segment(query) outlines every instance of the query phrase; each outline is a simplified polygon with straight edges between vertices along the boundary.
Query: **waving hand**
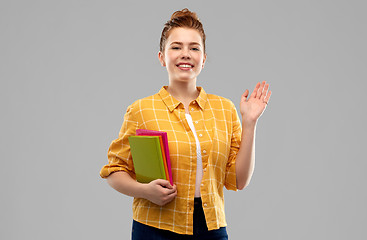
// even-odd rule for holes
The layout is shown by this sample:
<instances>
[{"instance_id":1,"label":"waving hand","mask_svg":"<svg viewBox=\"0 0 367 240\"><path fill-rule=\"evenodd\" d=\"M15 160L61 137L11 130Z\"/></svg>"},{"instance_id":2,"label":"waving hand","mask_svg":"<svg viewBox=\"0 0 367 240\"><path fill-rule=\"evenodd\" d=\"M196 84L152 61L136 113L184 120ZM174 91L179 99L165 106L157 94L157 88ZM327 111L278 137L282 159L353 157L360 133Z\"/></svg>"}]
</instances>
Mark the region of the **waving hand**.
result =
<instances>
[{"instance_id":1,"label":"waving hand","mask_svg":"<svg viewBox=\"0 0 367 240\"><path fill-rule=\"evenodd\" d=\"M257 121L264 111L269 101L271 95L271 91L269 90L268 92L269 86L269 84L266 84L266 80L261 83L257 83L254 90L248 98L249 92L247 88L241 97L240 107L240 111L242 116L242 122L249 123L256 123Z\"/></svg>"}]
</instances>

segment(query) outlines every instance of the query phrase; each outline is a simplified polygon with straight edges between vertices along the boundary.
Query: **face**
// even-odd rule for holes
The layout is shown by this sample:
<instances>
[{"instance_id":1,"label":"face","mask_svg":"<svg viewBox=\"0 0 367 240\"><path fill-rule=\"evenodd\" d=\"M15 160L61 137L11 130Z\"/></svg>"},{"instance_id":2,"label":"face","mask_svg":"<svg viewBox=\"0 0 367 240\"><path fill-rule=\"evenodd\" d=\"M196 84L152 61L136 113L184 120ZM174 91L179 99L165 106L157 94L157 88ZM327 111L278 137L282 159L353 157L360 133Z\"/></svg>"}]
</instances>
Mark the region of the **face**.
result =
<instances>
[{"instance_id":1,"label":"face","mask_svg":"<svg viewBox=\"0 0 367 240\"><path fill-rule=\"evenodd\" d=\"M185 28L175 28L171 30L165 46L164 52L159 52L158 56L162 66L165 66L168 72L170 82L171 81L195 81L204 66L206 58L203 47L202 39L200 34L197 30L193 29Z\"/></svg>"}]
</instances>

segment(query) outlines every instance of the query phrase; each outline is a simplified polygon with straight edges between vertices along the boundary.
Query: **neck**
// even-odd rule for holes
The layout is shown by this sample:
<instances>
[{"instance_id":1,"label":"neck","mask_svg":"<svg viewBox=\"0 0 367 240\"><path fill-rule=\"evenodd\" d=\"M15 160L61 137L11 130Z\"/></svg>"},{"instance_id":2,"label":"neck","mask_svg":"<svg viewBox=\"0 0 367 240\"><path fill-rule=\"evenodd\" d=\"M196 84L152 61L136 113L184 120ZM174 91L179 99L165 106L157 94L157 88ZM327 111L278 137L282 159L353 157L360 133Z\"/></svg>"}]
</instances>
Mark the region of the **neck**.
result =
<instances>
[{"instance_id":1,"label":"neck","mask_svg":"<svg viewBox=\"0 0 367 240\"><path fill-rule=\"evenodd\" d=\"M189 103L197 98L199 94L199 92L196 87L196 81L191 82L187 83L188 82L172 82L170 81L167 91L175 98L181 102L185 105Z\"/></svg>"}]
</instances>

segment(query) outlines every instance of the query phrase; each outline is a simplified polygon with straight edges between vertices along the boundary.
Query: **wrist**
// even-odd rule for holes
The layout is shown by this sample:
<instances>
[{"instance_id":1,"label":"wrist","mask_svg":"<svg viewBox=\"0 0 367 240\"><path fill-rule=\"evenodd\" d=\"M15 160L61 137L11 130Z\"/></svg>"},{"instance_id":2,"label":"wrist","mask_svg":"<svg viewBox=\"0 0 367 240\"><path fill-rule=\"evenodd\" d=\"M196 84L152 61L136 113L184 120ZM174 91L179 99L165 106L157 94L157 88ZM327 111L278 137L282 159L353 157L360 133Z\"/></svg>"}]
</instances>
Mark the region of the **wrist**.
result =
<instances>
[{"instance_id":1,"label":"wrist","mask_svg":"<svg viewBox=\"0 0 367 240\"><path fill-rule=\"evenodd\" d=\"M255 129L257 124L257 120L254 120L242 119L242 128L245 129Z\"/></svg>"},{"instance_id":2,"label":"wrist","mask_svg":"<svg viewBox=\"0 0 367 240\"><path fill-rule=\"evenodd\" d=\"M140 198L148 199L147 198L146 193L147 195L147 189L146 189L148 184L140 183L138 183L137 187L138 191L137 192L137 196L135 197Z\"/></svg>"}]
</instances>

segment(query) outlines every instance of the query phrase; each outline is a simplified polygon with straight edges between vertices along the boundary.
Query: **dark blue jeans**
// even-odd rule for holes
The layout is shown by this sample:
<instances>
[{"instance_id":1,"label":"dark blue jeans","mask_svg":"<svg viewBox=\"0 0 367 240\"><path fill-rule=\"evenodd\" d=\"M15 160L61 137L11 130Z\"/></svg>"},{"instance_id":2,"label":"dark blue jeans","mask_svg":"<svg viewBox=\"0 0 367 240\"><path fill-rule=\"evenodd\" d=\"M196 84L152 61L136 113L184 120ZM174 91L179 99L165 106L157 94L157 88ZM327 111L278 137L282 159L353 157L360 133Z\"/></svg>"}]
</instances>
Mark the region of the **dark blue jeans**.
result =
<instances>
[{"instance_id":1,"label":"dark blue jeans","mask_svg":"<svg viewBox=\"0 0 367 240\"><path fill-rule=\"evenodd\" d=\"M193 227L193 235L188 235L178 234L167 230L163 230L140 223L134 220L132 228L132 240L192 240L196 240L198 239L203 240L228 240L228 235L225 226L215 230L208 231L206 223L205 217L200 198L195 198L194 210Z\"/></svg>"}]
</instances>

